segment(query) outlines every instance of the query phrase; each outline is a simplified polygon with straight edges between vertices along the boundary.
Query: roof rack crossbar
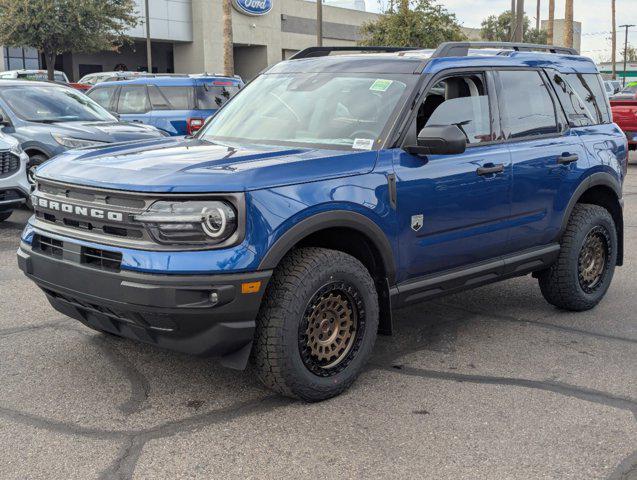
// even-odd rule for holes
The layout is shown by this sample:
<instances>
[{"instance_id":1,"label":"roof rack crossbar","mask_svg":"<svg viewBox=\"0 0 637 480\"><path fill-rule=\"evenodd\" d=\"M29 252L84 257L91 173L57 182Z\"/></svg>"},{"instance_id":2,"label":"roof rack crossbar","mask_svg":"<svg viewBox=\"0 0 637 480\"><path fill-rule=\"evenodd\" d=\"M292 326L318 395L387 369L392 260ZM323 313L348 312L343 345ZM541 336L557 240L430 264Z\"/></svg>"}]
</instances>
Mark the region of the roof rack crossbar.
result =
<instances>
[{"instance_id":1,"label":"roof rack crossbar","mask_svg":"<svg viewBox=\"0 0 637 480\"><path fill-rule=\"evenodd\" d=\"M304 49L298 52L291 57L290 60L307 58L328 56L333 52L371 52L392 53L417 49L413 47L399 47L377 46L322 46L320 47L316 46Z\"/></svg>"},{"instance_id":2,"label":"roof rack crossbar","mask_svg":"<svg viewBox=\"0 0 637 480\"><path fill-rule=\"evenodd\" d=\"M431 58L454 57L458 57L468 56L470 49L478 49L487 48L520 51L537 51L558 54L575 55L579 55L576 49L572 48L547 45L525 43L503 42L445 42L438 47Z\"/></svg>"}]
</instances>

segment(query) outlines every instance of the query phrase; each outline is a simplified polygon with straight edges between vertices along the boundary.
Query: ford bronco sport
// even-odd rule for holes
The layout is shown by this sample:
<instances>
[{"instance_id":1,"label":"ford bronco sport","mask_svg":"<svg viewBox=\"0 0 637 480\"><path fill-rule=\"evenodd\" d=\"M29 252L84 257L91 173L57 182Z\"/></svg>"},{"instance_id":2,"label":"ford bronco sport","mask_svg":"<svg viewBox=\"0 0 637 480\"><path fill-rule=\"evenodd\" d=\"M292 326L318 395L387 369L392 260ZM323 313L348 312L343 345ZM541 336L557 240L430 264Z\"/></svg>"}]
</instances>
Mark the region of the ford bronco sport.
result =
<instances>
[{"instance_id":1,"label":"ford bronco sport","mask_svg":"<svg viewBox=\"0 0 637 480\"><path fill-rule=\"evenodd\" d=\"M622 186L627 168L627 139L613 121L595 63L568 49L536 45L450 43L433 50L312 47L262 73L224 106L194 138L169 138L68 152L39 168L33 202L36 211L24 231L18 254L19 266L46 294L54 308L100 331L192 354L217 356L224 365L243 369L250 359L264 384L281 393L313 402L335 396L352 384L370 356L377 333L391 333L393 309L487 283L533 273L547 302L574 312L592 308L602 299L623 256Z\"/></svg>"}]
</instances>

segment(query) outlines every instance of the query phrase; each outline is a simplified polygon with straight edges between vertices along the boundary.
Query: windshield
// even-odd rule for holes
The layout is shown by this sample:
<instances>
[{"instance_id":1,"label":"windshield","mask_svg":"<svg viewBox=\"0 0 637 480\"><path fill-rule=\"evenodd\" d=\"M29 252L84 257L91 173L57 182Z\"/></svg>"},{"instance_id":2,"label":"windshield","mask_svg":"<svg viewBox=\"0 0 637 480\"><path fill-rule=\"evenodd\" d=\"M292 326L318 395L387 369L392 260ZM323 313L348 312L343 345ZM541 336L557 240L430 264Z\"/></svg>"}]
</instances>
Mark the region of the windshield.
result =
<instances>
[{"instance_id":1,"label":"windshield","mask_svg":"<svg viewBox=\"0 0 637 480\"><path fill-rule=\"evenodd\" d=\"M317 145L370 150L377 147L384 129L403 97L407 95L408 85L414 83L418 77L411 75L337 74L331 73L291 73L262 75L245 87L238 96L221 109L199 136L204 140L225 142L303 145Z\"/></svg>"},{"instance_id":2,"label":"windshield","mask_svg":"<svg viewBox=\"0 0 637 480\"><path fill-rule=\"evenodd\" d=\"M17 78L22 79L40 81L44 81L48 80L48 74L45 72L30 72L24 73L17 74ZM54 80L58 82L67 83L69 82L65 75L61 73L55 72L54 75Z\"/></svg>"},{"instance_id":3,"label":"windshield","mask_svg":"<svg viewBox=\"0 0 637 480\"><path fill-rule=\"evenodd\" d=\"M26 121L45 123L73 121L116 121L116 119L104 109L85 95L72 89L48 86L18 86L2 89L0 95L17 116Z\"/></svg>"}]
</instances>

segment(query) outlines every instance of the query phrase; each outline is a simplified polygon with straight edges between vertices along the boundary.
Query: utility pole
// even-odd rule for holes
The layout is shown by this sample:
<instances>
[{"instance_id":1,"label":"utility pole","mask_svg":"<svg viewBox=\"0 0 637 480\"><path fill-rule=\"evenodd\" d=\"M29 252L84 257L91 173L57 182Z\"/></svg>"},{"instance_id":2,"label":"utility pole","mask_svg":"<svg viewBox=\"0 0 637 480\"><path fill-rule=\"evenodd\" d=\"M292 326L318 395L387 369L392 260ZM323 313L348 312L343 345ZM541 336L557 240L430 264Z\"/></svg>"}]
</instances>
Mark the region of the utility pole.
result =
<instances>
[{"instance_id":1,"label":"utility pole","mask_svg":"<svg viewBox=\"0 0 637 480\"><path fill-rule=\"evenodd\" d=\"M317 39L317 46L323 46L323 3L322 5L323 0L316 0L317 6L317 25L316 29Z\"/></svg>"},{"instance_id":2,"label":"utility pole","mask_svg":"<svg viewBox=\"0 0 637 480\"><path fill-rule=\"evenodd\" d=\"M511 0L511 13L510 34L510 41L514 41L514 37L516 28L516 0Z\"/></svg>"},{"instance_id":3,"label":"utility pole","mask_svg":"<svg viewBox=\"0 0 637 480\"><path fill-rule=\"evenodd\" d=\"M573 0L566 0L565 3L565 46L569 48L573 48L573 39L574 29L573 25L574 13Z\"/></svg>"},{"instance_id":4,"label":"utility pole","mask_svg":"<svg viewBox=\"0 0 637 480\"><path fill-rule=\"evenodd\" d=\"M514 41L522 44L524 35L524 18L525 14L524 5L524 0L517 0L516 11L516 20Z\"/></svg>"},{"instance_id":5,"label":"utility pole","mask_svg":"<svg viewBox=\"0 0 637 480\"><path fill-rule=\"evenodd\" d=\"M627 25L622 25L618 26L621 28L625 28L625 46L624 50L623 71L623 85L625 88L626 80L627 69L628 45L628 29L635 26L636 25L625 24Z\"/></svg>"},{"instance_id":6,"label":"utility pole","mask_svg":"<svg viewBox=\"0 0 637 480\"><path fill-rule=\"evenodd\" d=\"M547 43L550 45L554 44L554 24L555 4L555 0L549 0L549 13L547 27Z\"/></svg>"},{"instance_id":7,"label":"utility pole","mask_svg":"<svg viewBox=\"0 0 637 480\"><path fill-rule=\"evenodd\" d=\"M616 63L617 61L616 53L617 45L617 37L616 14L616 0L611 0L612 16L612 36L611 41L612 45L611 48L612 52L611 56L612 68L612 79L616 81L617 75Z\"/></svg>"},{"instance_id":8,"label":"utility pole","mask_svg":"<svg viewBox=\"0 0 637 480\"><path fill-rule=\"evenodd\" d=\"M145 16L146 38L147 60L147 71L152 74L152 50L151 46L150 25L149 0L145 0Z\"/></svg>"},{"instance_id":9,"label":"utility pole","mask_svg":"<svg viewBox=\"0 0 637 480\"><path fill-rule=\"evenodd\" d=\"M537 0L536 17L536 29L539 33L540 27L541 7L541 0Z\"/></svg>"}]
</instances>

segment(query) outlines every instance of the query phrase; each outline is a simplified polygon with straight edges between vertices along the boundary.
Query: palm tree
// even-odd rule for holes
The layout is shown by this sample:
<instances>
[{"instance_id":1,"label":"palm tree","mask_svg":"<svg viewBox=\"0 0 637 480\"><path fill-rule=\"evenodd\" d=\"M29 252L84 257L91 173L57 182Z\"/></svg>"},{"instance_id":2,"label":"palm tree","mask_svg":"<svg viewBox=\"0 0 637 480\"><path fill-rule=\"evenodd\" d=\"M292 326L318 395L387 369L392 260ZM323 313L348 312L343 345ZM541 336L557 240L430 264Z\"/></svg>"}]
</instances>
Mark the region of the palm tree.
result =
<instances>
[{"instance_id":1,"label":"palm tree","mask_svg":"<svg viewBox=\"0 0 637 480\"><path fill-rule=\"evenodd\" d=\"M555 4L555 0L549 0L549 13L547 27L547 43L550 45L554 43L554 24Z\"/></svg>"},{"instance_id":2,"label":"palm tree","mask_svg":"<svg viewBox=\"0 0 637 480\"><path fill-rule=\"evenodd\" d=\"M232 11L232 0L223 0L222 10L223 30L223 63L224 75L229 76L234 76L233 43Z\"/></svg>"},{"instance_id":3,"label":"palm tree","mask_svg":"<svg viewBox=\"0 0 637 480\"><path fill-rule=\"evenodd\" d=\"M615 12L616 14L615 5L615 0L611 0L610 5L613 24L611 42L611 58L610 60L613 65L613 80L617 80L617 23L615 20Z\"/></svg>"},{"instance_id":4,"label":"palm tree","mask_svg":"<svg viewBox=\"0 0 637 480\"><path fill-rule=\"evenodd\" d=\"M566 0L565 3L565 46L571 48L573 47L573 18L574 14L573 9L574 8L573 4L574 0Z\"/></svg>"}]
</instances>

